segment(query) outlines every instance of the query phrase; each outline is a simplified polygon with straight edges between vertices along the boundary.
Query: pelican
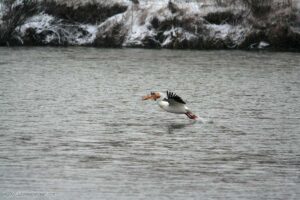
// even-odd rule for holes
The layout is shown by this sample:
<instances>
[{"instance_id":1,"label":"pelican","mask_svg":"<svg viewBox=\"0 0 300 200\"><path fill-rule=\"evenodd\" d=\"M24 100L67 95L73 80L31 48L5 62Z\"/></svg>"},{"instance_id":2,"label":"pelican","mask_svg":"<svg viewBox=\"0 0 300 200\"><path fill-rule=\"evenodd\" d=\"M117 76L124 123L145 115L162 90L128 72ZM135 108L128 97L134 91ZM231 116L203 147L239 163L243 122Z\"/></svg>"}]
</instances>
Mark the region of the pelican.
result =
<instances>
[{"instance_id":1,"label":"pelican","mask_svg":"<svg viewBox=\"0 0 300 200\"><path fill-rule=\"evenodd\" d=\"M198 118L195 114L193 114L185 104L186 104L182 99L182 98L175 94L175 93L167 91L166 93L158 92L151 92L149 95L143 96L142 100L147 100L151 99L155 101L157 101L158 105L164 110L171 113L180 114L184 114L189 118L195 120Z\"/></svg>"}]
</instances>

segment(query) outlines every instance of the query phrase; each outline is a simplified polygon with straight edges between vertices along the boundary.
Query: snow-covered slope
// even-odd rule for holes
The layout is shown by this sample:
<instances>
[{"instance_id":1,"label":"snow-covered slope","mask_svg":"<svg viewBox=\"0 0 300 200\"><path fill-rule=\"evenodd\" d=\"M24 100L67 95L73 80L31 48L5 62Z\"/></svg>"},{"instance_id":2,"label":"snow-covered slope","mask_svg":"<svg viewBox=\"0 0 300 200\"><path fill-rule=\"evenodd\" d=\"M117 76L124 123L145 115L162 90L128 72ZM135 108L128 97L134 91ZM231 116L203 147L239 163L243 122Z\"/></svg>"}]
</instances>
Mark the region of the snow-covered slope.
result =
<instances>
[{"instance_id":1,"label":"snow-covered slope","mask_svg":"<svg viewBox=\"0 0 300 200\"><path fill-rule=\"evenodd\" d=\"M21 18L19 23L13 24L8 23L7 16L13 15L7 5L0 4L0 44L5 45L84 45L120 47L175 48L216 49L256 48L260 49L272 47L277 48L300 48L300 12L297 4L276 6L278 4L262 7L268 11L259 15L253 12L243 4L217 6L213 0L201 1L170 1L166 0L154 1L141 1L137 3L127 0L109 1L99 0L97 1L89 1L80 4L68 1L54 1L46 4L42 3L32 4L37 7L32 13ZM15 12L28 9L22 0L16 0L12 7Z\"/></svg>"}]
</instances>

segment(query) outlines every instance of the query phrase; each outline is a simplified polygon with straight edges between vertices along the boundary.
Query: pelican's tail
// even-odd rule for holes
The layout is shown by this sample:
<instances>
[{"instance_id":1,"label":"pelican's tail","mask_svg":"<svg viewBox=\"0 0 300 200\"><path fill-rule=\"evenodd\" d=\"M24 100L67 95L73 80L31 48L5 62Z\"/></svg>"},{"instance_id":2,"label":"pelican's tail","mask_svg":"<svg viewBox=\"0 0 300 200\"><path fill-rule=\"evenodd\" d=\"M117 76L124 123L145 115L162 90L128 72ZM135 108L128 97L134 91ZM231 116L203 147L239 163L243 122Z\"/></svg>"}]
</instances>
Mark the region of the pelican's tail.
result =
<instances>
[{"instance_id":1,"label":"pelican's tail","mask_svg":"<svg viewBox=\"0 0 300 200\"><path fill-rule=\"evenodd\" d=\"M197 116L191 112L189 111L185 113L187 116L188 117L191 119L195 120L199 117Z\"/></svg>"}]
</instances>

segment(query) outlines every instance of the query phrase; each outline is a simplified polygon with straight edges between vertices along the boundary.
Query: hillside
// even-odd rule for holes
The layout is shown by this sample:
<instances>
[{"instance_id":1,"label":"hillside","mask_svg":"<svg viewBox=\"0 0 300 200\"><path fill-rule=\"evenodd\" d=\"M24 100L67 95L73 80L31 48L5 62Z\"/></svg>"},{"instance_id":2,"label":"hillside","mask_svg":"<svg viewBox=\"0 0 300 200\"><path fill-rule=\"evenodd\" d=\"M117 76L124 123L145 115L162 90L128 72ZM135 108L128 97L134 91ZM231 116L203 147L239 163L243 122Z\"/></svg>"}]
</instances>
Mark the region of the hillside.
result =
<instances>
[{"instance_id":1,"label":"hillside","mask_svg":"<svg viewBox=\"0 0 300 200\"><path fill-rule=\"evenodd\" d=\"M55 46L78 45L105 47L132 47L155 48L190 49L257 49L300 50L300 2L289 0L268 0L264 1L254 0L238 0L224 1L220 0L210 1L148 1L107 1L103 0L93 1L64 1L44 0L40 1L30 0L4 0L0 7L0 46L23 45L51 45Z\"/></svg>"}]
</instances>

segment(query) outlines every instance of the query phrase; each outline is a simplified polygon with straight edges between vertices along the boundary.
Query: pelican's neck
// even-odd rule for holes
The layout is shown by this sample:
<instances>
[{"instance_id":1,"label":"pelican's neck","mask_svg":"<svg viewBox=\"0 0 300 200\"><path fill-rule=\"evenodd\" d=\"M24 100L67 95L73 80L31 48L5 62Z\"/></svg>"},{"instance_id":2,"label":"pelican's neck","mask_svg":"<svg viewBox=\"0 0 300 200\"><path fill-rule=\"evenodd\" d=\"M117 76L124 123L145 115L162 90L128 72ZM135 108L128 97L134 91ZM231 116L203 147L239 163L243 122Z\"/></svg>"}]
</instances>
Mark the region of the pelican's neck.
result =
<instances>
[{"instance_id":1,"label":"pelican's neck","mask_svg":"<svg viewBox=\"0 0 300 200\"><path fill-rule=\"evenodd\" d=\"M163 107L167 106L168 103L164 101L163 101L167 96L165 93L159 92L160 96L160 98L156 99L157 104L161 107Z\"/></svg>"},{"instance_id":2,"label":"pelican's neck","mask_svg":"<svg viewBox=\"0 0 300 200\"><path fill-rule=\"evenodd\" d=\"M165 93L159 92L160 96L161 97L157 99L157 102L161 101L167 97L167 95Z\"/></svg>"}]
</instances>

